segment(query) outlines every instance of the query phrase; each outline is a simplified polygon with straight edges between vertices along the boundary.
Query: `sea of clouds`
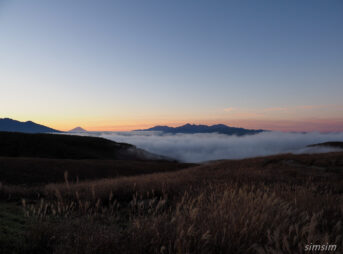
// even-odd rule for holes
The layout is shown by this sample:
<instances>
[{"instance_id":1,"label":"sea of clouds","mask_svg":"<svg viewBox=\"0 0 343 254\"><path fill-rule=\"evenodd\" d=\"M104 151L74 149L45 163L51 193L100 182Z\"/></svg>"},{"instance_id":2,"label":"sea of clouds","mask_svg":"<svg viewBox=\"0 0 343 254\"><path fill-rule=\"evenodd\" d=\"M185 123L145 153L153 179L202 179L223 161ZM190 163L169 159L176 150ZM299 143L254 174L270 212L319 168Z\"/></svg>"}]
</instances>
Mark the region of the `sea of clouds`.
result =
<instances>
[{"instance_id":1,"label":"sea of clouds","mask_svg":"<svg viewBox=\"0 0 343 254\"><path fill-rule=\"evenodd\" d=\"M334 151L339 151L340 149L321 147L306 147L307 145L330 141L343 141L343 133L319 133L315 132L309 133L264 132L259 134L240 137L214 133L206 134L165 134L158 132L153 132L138 131L134 132L93 132L81 133L78 135L85 135L101 137L118 142L129 143L153 153L170 157L185 162L202 162L211 160L226 159L236 159L277 154L284 153L318 153Z\"/></svg>"}]
</instances>

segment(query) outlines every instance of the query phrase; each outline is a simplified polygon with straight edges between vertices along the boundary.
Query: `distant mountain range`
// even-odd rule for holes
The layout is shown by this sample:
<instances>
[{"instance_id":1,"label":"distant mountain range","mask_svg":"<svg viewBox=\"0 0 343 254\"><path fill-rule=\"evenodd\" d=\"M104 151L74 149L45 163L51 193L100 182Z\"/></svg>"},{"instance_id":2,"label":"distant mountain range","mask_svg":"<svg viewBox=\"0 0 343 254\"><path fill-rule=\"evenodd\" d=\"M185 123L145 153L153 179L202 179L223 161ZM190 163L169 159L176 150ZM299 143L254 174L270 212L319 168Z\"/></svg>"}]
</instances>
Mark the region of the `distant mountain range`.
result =
<instances>
[{"instance_id":1,"label":"distant mountain range","mask_svg":"<svg viewBox=\"0 0 343 254\"><path fill-rule=\"evenodd\" d=\"M250 135L260 133L267 130L244 129L244 128L231 127L223 124L219 124L210 126L206 125L197 125L188 123L182 126L177 127L161 126L157 126L147 129L141 129L135 131L159 131L165 133L170 133L174 134L181 133L189 134L202 133L217 133L229 135L239 135L237 136ZM0 118L0 131L12 132L35 133L57 133L61 132L61 131L42 125L35 123L31 121L22 122L8 118ZM83 132L88 132L80 126L68 131L72 133Z\"/></svg>"},{"instance_id":2,"label":"distant mountain range","mask_svg":"<svg viewBox=\"0 0 343 254\"><path fill-rule=\"evenodd\" d=\"M0 131L13 132L34 133L44 133L61 132L59 131L51 128L35 123L31 121L22 122L8 118L0 118Z\"/></svg>"},{"instance_id":3,"label":"distant mountain range","mask_svg":"<svg viewBox=\"0 0 343 254\"><path fill-rule=\"evenodd\" d=\"M73 129L67 132L81 133L79 132L87 132L87 130L86 130L81 127L77 127Z\"/></svg>"},{"instance_id":4,"label":"distant mountain range","mask_svg":"<svg viewBox=\"0 0 343 254\"><path fill-rule=\"evenodd\" d=\"M157 126L147 129L135 130L138 131L158 131L166 133L170 133L174 134L181 133L191 134L200 133L217 133L229 135L239 135L237 136L250 135L260 133L266 131L260 129L258 130L233 127L228 126L223 124L212 125L212 126L205 125L185 124L185 125L177 127L161 126Z\"/></svg>"}]
</instances>

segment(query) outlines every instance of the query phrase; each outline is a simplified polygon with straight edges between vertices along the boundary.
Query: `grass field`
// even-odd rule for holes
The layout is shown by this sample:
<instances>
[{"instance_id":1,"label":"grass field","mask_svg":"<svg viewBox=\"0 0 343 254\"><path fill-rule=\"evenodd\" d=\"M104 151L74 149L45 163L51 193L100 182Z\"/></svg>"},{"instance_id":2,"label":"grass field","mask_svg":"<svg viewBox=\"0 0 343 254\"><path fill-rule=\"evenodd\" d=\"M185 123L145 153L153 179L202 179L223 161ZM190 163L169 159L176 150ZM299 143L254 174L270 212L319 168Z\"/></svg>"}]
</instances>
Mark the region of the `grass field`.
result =
<instances>
[{"instance_id":1,"label":"grass field","mask_svg":"<svg viewBox=\"0 0 343 254\"><path fill-rule=\"evenodd\" d=\"M81 160L69 159L26 158L0 157L0 169L1 181L3 184L18 185L28 185L33 186L53 183L64 182L64 172L68 172L69 181L73 182L87 180L106 178L114 178L122 176L129 176L179 170L185 168L193 166L195 164L181 163L170 161L139 161L117 160L103 160L85 159Z\"/></svg>"},{"instance_id":2,"label":"grass field","mask_svg":"<svg viewBox=\"0 0 343 254\"><path fill-rule=\"evenodd\" d=\"M75 182L68 173L64 174L64 182L25 185L11 184L3 184L1 188L1 214L5 214L7 225L12 225L13 219L5 209L16 209L13 230L8 235L7 246L11 246L10 240L16 239L14 253L48 253L305 253L305 244L337 244L336 253L341 253L343 244L343 153L329 153L312 155L282 155L249 159L219 161L190 167L175 171L161 172L131 176L121 176Z\"/></svg>"}]
</instances>

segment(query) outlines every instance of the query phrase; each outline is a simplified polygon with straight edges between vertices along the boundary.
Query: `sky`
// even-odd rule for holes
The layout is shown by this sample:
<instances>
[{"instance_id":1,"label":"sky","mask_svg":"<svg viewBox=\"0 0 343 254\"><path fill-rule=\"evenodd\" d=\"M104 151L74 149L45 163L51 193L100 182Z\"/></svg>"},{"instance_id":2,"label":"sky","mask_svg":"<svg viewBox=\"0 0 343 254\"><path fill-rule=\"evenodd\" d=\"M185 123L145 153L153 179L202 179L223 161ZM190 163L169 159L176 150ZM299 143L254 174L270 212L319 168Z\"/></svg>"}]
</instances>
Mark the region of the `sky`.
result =
<instances>
[{"instance_id":1,"label":"sky","mask_svg":"<svg viewBox=\"0 0 343 254\"><path fill-rule=\"evenodd\" d=\"M149 127L160 124L174 126L189 123L208 124L223 123L231 126L286 131L343 131L343 1L337 0L271 1L138 1L36 0L0 0L0 117L8 117L22 121L30 120L61 130L67 130L80 125L88 130L129 130Z\"/></svg>"}]
</instances>

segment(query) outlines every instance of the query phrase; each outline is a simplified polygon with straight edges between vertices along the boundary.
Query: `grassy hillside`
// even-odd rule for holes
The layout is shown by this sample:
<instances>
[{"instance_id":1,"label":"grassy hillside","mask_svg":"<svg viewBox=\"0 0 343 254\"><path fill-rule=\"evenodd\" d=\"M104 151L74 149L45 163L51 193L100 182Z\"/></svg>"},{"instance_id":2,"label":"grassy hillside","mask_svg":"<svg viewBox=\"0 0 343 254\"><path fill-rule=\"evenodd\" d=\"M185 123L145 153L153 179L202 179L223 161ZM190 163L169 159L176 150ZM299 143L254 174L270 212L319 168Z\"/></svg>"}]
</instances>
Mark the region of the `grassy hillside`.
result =
<instances>
[{"instance_id":1,"label":"grassy hillside","mask_svg":"<svg viewBox=\"0 0 343 254\"><path fill-rule=\"evenodd\" d=\"M0 157L0 180L3 184L20 185L39 185L53 183L64 182L64 174L67 170L70 181L99 179L104 178L114 178L122 176L128 176L170 171L178 170L184 168L192 166L193 164L179 163L171 161L145 161L113 160L102 160L82 159L78 160L72 159L59 159L37 158Z\"/></svg>"},{"instance_id":2,"label":"grassy hillside","mask_svg":"<svg viewBox=\"0 0 343 254\"><path fill-rule=\"evenodd\" d=\"M91 137L55 134L32 134L5 132L0 132L0 156L5 157L32 157L47 158L70 159L108 159L131 160L158 159L164 159L161 156L150 154L142 150L138 149L134 146L129 144L115 142L101 138L95 137Z\"/></svg>"},{"instance_id":3,"label":"grassy hillside","mask_svg":"<svg viewBox=\"0 0 343 254\"><path fill-rule=\"evenodd\" d=\"M101 138L46 134L30 134L7 132L0 132L0 253L40 253L49 252L47 248L39 242L29 240L26 235L41 225L34 217L25 216L20 200L26 196L25 192L29 193L34 198L28 202L35 204L42 196L39 190L48 184L65 182L66 178L71 184L80 181L109 178L113 179L125 176L133 176L160 172L175 171L195 165L193 164L179 163L175 161L167 160L163 157L146 152L128 144L114 142Z\"/></svg>"},{"instance_id":4,"label":"grassy hillside","mask_svg":"<svg viewBox=\"0 0 343 254\"><path fill-rule=\"evenodd\" d=\"M336 244L336 253L341 253L343 245L343 152L311 155L282 155L240 160L229 160L214 162L172 172L157 173L135 176L73 182L66 178L66 183L50 184L42 186L27 186L3 185L0 192L1 199L13 202L22 198L26 216L24 240L21 246L27 252L38 253L305 253L306 244Z\"/></svg>"}]
</instances>

